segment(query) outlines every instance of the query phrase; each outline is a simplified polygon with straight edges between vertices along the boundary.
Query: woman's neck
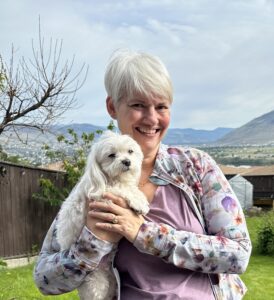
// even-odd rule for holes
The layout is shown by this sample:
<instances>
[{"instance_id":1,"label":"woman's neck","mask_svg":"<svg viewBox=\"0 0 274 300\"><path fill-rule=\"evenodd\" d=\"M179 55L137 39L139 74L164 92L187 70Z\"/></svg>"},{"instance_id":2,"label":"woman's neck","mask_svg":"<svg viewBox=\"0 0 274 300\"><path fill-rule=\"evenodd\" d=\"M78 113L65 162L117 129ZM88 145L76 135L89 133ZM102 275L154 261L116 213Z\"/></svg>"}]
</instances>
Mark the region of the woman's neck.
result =
<instances>
[{"instance_id":1,"label":"woman's neck","mask_svg":"<svg viewBox=\"0 0 274 300\"><path fill-rule=\"evenodd\" d=\"M149 178L153 170L155 159L156 158L155 155L153 156L149 156L151 157L146 156L143 161L142 166L141 174L140 179L138 186L146 195L148 198L148 199L152 200L155 190L153 187L154 187L154 183L153 185L149 180Z\"/></svg>"},{"instance_id":2,"label":"woman's neck","mask_svg":"<svg viewBox=\"0 0 274 300\"><path fill-rule=\"evenodd\" d=\"M151 151L144 151L144 156L142 164L142 170L152 169L154 166L154 165L158 151L158 148Z\"/></svg>"},{"instance_id":3,"label":"woman's neck","mask_svg":"<svg viewBox=\"0 0 274 300\"><path fill-rule=\"evenodd\" d=\"M142 169L143 171L150 170L153 168L156 157L155 155L148 156L148 155L144 157L142 164Z\"/></svg>"}]
</instances>

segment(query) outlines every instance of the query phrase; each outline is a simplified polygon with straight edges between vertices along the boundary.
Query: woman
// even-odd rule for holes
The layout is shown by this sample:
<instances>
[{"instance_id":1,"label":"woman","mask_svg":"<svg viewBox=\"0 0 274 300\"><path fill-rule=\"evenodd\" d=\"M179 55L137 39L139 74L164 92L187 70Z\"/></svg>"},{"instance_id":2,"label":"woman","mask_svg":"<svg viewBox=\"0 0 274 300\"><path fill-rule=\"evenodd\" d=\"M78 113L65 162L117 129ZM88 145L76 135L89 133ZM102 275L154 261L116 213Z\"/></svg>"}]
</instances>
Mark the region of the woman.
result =
<instances>
[{"instance_id":1,"label":"woman","mask_svg":"<svg viewBox=\"0 0 274 300\"><path fill-rule=\"evenodd\" d=\"M121 133L130 135L138 142L142 149L144 156L139 187L145 194L150 204L150 211L147 216L137 215L127 207L124 200L111 194L106 194L105 198L112 201L90 203L86 224L77 242L67 251L60 252L55 236L55 223L53 223L45 239L34 273L36 283L43 294L58 294L70 291L78 287L88 274L96 268L113 268L117 278L117 298L125 299L241 299L247 290L237 274L243 273L247 267L251 251L251 245L242 209L230 186L216 164L206 153L193 148L168 147L161 144L170 122L170 111L172 103L172 85L166 67L156 58L147 54L125 51L121 51L114 54L106 70L105 83L107 94L106 107L111 117L116 120Z\"/></svg>"}]
</instances>

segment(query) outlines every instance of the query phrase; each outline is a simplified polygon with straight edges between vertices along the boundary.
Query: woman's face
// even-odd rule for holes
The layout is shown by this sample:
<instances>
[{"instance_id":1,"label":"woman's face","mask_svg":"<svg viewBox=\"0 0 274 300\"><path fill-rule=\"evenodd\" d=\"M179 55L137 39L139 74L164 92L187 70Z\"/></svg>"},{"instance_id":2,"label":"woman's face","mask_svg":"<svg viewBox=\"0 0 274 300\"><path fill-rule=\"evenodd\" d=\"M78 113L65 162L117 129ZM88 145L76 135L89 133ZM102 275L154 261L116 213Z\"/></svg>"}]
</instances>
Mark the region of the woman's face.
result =
<instances>
[{"instance_id":1,"label":"woman's face","mask_svg":"<svg viewBox=\"0 0 274 300\"><path fill-rule=\"evenodd\" d=\"M148 155L156 155L160 142L163 138L168 128L170 121L170 102L157 97L148 99L143 97L135 97L132 99L123 99L120 103L115 106L114 105L111 98L107 98L107 107L108 111L112 117L117 120L118 126L122 134L128 134L140 145L145 156Z\"/></svg>"}]
</instances>

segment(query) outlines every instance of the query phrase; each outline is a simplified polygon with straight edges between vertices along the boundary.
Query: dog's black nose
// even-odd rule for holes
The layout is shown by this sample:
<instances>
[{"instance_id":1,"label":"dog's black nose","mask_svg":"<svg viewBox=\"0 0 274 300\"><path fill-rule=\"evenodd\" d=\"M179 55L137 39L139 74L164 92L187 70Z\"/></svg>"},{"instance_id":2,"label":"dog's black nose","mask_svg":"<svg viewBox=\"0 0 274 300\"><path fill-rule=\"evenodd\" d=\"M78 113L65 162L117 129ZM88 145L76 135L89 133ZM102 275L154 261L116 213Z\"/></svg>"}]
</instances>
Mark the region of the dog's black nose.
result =
<instances>
[{"instance_id":1,"label":"dog's black nose","mask_svg":"<svg viewBox=\"0 0 274 300\"><path fill-rule=\"evenodd\" d=\"M129 167L131 165L131 161L129 159L126 159L122 160L122 162L125 166Z\"/></svg>"}]
</instances>

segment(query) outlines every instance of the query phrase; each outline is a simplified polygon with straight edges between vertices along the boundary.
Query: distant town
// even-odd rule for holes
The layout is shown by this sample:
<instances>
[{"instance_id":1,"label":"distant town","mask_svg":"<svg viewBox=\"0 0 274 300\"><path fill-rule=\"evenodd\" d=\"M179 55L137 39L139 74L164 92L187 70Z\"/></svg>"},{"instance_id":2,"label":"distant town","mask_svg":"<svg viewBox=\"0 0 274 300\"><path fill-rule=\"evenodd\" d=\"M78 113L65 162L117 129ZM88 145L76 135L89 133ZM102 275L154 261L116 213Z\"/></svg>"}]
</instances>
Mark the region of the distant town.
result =
<instances>
[{"instance_id":1,"label":"distant town","mask_svg":"<svg viewBox=\"0 0 274 300\"><path fill-rule=\"evenodd\" d=\"M219 164L239 166L253 166L274 165L274 145L265 145L225 146L219 145L217 147L214 143L210 144L182 145L183 147L192 146L203 150L211 155ZM52 151L59 151L61 146L54 135L42 135L40 134L36 136L31 136L23 135L21 141L15 136L5 137L7 136L0 136L0 144L3 150L10 156L18 157L18 162L29 164L33 166L45 166L51 163L51 159L46 156L46 152L44 148L45 144L49 145ZM72 146L68 145L62 145L62 149L68 152L73 151Z\"/></svg>"}]
</instances>

